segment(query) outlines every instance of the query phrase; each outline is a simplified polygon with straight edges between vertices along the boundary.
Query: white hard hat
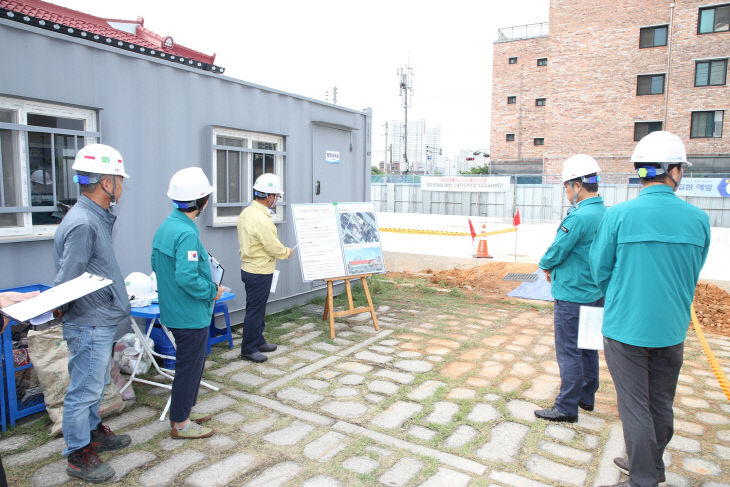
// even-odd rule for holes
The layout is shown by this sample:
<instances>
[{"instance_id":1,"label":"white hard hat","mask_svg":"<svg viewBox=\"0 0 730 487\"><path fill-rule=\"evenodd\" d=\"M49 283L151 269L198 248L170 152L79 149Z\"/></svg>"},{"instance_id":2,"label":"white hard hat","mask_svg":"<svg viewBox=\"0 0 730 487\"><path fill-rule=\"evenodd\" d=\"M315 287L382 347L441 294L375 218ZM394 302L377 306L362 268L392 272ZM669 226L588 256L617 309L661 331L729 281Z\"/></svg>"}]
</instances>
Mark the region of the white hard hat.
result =
<instances>
[{"instance_id":1,"label":"white hard hat","mask_svg":"<svg viewBox=\"0 0 730 487\"><path fill-rule=\"evenodd\" d=\"M283 192L280 179L276 174L270 173L265 173L257 178L253 186L253 189L259 192L269 194L278 194L283 196Z\"/></svg>"},{"instance_id":2,"label":"white hard hat","mask_svg":"<svg viewBox=\"0 0 730 487\"><path fill-rule=\"evenodd\" d=\"M681 139L676 135L666 131L654 131L643 137L636 146L631 157L631 162L636 165L643 164L660 164L662 167L673 164L683 164L692 165L687 160L685 146Z\"/></svg>"},{"instance_id":3,"label":"white hard hat","mask_svg":"<svg viewBox=\"0 0 730 487\"><path fill-rule=\"evenodd\" d=\"M149 277L152 284L153 291L156 292L158 291L157 281L156 277L156 273L153 271L150 275Z\"/></svg>"},{"instance_id":4,"label":"white hard hat","mask_svg":"<svg viewBox=\"0 0 730 487\"><path fill-rule=\"evenodd\" d=\"M91 144L82 148L76 155L72 168L77 171L99 174L118 175L126 178L130 176L126 173L122 156L117 150L110 146L102 144Z\"/></svg>"},{"instance_id":5,"label":"white hard hat","mask_svg":"<svg viewBox=\"0 0 730 487\"><path fill-rule=\"evenodd\" d=\"M131 272L125 279L125 284L128 296L136 295L137 296L149 294L153 293L154 291L153 285L150 277L143 273L139 272Z\"/></svg>"},{"instance_id":6,"label":"white hard hat","mask_svg":"<svg viewBox=\"0 0 730 487\"><path fill-rule=\"evenodd\" d=\"M565 183L565 182L591 174L600 172L601 170L596 160L592 157L586 154L577 154L566 159L563 164L562 171L562 178L561 182Z\"/></svg>"},{"instance_id":7,"label":"white hard hat","mask_svg":"<svg viewBox=\"0 0 730 487\"><path fill-rule=\"evenodd\" d=\"M48 172L40 169L34 171L31 175L30 180L34 183L44 185L50 185L53 181L51 176Z\"/></svg>"},{"instance_id":8,"label":"white hard hat","mask_svg":"<svg viewBox=\"0 0 730 487\"><path fill-rule=\"evenodd\" d=\"M196 200L212 193L216 189L210 183L203 171L200 167L190 167L179 170L172 176L167 194L168 197L174 200L184 202Z\"/></svg>"}]
</instances>

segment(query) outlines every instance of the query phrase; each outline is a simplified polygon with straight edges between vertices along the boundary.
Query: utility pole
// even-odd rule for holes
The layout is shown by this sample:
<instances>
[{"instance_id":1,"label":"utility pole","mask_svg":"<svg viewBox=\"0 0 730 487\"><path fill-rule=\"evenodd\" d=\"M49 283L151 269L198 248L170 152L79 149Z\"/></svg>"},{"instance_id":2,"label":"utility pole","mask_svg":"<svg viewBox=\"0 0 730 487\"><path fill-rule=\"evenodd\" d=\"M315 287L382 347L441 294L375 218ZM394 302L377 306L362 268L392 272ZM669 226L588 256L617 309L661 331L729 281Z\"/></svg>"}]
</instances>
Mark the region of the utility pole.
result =
<instances>
[{"instance_id":1,"label":"utility pole","mask_svg":"<svg viewBox=\"0 0 730 487\"><path fill-rule=\"evenodd\" d=\"M406 169L405 173L409 172L410 168L407 151L408 147L408 126L407 128L408 121L409 93L413 96L412 82L413 74L413 70L414 69L407 65L398 69L400 91L400 95L403 101L402 105L404 109L404 161Z\"/></svg>"}]
</instances>

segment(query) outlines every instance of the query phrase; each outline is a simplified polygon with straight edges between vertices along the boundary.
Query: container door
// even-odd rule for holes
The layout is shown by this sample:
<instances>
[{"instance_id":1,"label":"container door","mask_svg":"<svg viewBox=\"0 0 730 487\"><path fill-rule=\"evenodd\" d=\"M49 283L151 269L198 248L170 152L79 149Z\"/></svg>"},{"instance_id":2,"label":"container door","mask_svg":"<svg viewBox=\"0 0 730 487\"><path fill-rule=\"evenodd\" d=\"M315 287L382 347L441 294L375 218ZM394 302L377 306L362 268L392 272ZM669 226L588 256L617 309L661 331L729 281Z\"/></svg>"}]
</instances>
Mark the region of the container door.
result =
<instances>
[{"instance_id":1,"label":"container door","mask_svg":"<svg viewBox=\"0 0 730 487\"><path fill-rule=\"evenodd\" d=\"M313 125L313 203L353 201L358 199L350 192L354 182L349 180L355 177L352 161L351 144L351 131L344 130L318 125Z\"/></svg>"}]
</instances>

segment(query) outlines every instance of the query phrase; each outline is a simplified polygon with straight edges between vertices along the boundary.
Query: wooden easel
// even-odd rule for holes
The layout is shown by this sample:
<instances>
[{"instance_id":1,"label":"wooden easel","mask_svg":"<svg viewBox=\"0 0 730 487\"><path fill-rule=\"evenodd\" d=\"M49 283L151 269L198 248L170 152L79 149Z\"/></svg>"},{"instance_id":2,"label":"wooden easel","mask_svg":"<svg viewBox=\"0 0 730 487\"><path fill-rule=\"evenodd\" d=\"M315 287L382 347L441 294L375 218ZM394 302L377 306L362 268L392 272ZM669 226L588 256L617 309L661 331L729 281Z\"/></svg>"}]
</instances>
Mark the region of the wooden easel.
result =
<instances>
[{"instance_id":1,"label":"wooden easel","mask_svg":"<svg viewBox=\"0 0 730 487\"><path fill-rule=\"evenodd\" d=\"M373 274L365 274L363 275L343 277L324 279L327 283L327 294L323 317L325 321L329 315L330 338L334 339L335 335L334 318L342 316L347 316L364 312L369 311L372 317L375 330L379 332L379 325L367 283L366 278ZM344 281L345 283L349 309L341 311L334 311L333 300L333 283L337 281ZM354 308L350 280L361 279L365 295L368 302L368 306Z\"/></svg>"}]
</instances>

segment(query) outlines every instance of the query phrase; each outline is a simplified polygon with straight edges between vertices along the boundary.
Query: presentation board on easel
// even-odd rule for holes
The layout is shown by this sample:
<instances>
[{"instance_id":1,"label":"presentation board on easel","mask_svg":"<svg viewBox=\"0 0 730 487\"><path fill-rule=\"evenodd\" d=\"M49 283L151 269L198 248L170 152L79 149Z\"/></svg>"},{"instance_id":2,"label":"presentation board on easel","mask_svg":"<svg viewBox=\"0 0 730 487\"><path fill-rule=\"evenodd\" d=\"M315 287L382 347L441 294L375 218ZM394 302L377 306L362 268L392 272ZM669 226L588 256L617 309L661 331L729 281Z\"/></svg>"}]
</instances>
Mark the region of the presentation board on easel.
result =
<instances>
[{"instance_id":1,"label":"presentation board on easel","mask_svg":"<svg viewBox=\"0 0 730 487\"><path fill-rule=\"evenodd\" d=\"M374 205L367 202L293 204L292 209L303 281L321 280L386 272Z\"/></svg>"}]
</instances>

